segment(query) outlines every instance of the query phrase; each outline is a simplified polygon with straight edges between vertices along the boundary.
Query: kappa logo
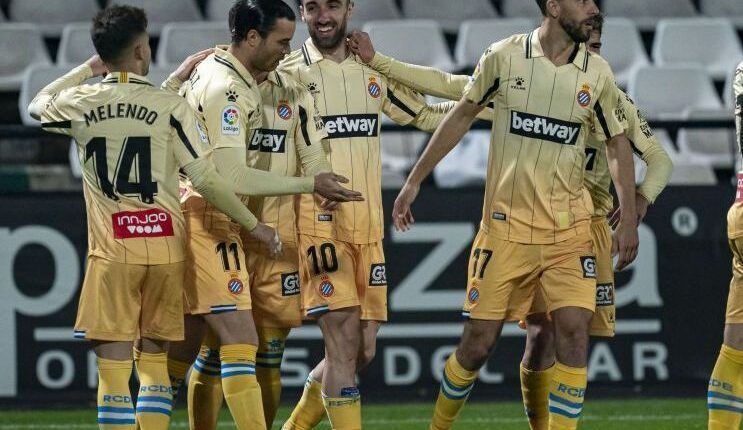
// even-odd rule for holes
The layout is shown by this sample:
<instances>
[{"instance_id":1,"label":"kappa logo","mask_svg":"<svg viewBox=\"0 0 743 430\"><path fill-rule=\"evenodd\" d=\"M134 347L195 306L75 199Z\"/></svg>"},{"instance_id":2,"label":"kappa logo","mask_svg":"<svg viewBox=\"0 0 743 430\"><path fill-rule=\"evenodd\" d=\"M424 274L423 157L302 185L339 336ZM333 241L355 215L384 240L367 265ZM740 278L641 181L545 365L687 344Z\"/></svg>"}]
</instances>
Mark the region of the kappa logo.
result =
<instances>
[{"instance_id":1,"label":"kappa logo","mask_svg":"<svg viewBox=\"0 0 743 430\"><path fill-rule=\"evenodd\" d=\"M282 294L283 297L298 295L300 292L300 285L299 276L298 272L293 272L291 273L281 274L281 278Z\"/></svg>"},{"instance_id":2,"label":"kappa logo","mask_svg":"<svg viewBox=\"0 0 743 430\"><path fill-rule=\"evenodd\" d=\"M369 286L387 286L386 271L386 267L384 263L379 263L377 264L372 264L370 268Z\"/></svg>"},{"instance_id":3,"label":"kappa logo","mask_svg":"<svg viewBox=\"0 0 743 430\"><path fill-rule=\"evenodd\" d=\"M596 278L596 262L595 257L591 256L580 257L581 266L583 271L583 278Z\"/></svg>"},{"instance_id":4,"label":"kappa logo","mask_svg":"<svg viewBox=\"0 0 743 430\"><path fill-rule=\"evenodd\" d=\"M328 137L328 139L350 138L359 137L374 137L378 136L378 115L368 114L347 114L349 115L327 116L322 117Z\"/></svg>"},{"instance_id":5,"label":"kappa logo","mask_svg":"<svg viewBox=\"0 0 743 430\"><path fill-rule=\"evenodd\" d=\"M149 210L134 212L120 212L112 214L112 219L114 239L147 238L174 236L171 214L159 209L151 209Z\"/></svg>"},{"instance_id":6,"label":"kappa logo","mask_svg":"<svg viewBox=\"0 0 743 430\"><path fill-rule=\"evenodd\" d=\"M285 153L286 147L286 142L287 130L259 129L254 129L253 135L248 146L248 150L259 150L260 152L273 153Z\"/></svg>"},{"instance_id":7,"label":"kappa logo","mask_svg":"<svg viewBox=\"0 0 743 430\"><path fill-rule=\"evenodd\" d=\"M511 118L510 133L517 135L534 139L550 141L561 144L572 145L576 144L581 127L580 123L569 122L547 117L516 111L511 111Z\"/></svg>"},{"instance_id":8,"label":"kappa logo","mask_svg":"<svg viewBox=\"0 0 743 430\"><path fill-rule=\"evenodd\" d=\"M244 285L242 281L237 278L233 278L228 281L228 289L232 295L237 295L241 294L244 290Z\"/></svg>"},{"instance_id":9,"label":"kappa logo","mask_svg":"<svg viewBox=\"0 0 743 430\"><path fill-rule=\"evenodd\" d=\"M607 283L605 284L597 284L596 291L596 306L610 306L614 304L614 289L612 283Z\"/></svg>"}]
</instances>

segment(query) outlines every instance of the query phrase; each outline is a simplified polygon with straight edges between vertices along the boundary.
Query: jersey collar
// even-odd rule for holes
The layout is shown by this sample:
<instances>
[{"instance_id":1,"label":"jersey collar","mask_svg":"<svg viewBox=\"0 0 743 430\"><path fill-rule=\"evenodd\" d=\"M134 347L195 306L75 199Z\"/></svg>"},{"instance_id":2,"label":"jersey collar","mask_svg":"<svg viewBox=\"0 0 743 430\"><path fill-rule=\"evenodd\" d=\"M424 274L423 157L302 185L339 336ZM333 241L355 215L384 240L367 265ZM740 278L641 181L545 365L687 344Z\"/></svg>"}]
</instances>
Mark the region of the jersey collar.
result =
<instances>
[{"instance_id":1,"label":"jersey collar","mask_svg":"<svg viewBox=\"0 0 743 430\"><path fill-rule=\"evenodd\" d=\"M304 60L306 65L310 65L318 62L324 59L323 55L314 44L311 38L308 38L302 46L301 50L303 55Z\"/></svg>"},{"instance_id":2,"label":"jersey collar","mask_svg":"<svg viewBox=\"0 0 743 430\"><path fill-rule=\"evenodd\" d=\"M546 56L542 48L538 33L539 27L528 34L525 43L525 52L527 60L528 59ZM589 53L584 43L575 43L574 48L568 61L584 72L587 72Z\"/></svg>"},{"instance_id":3,"label":"jersey collar","mask_svg":"<svg viewBox=\"0 0 743 430\"><path fill-rule=\"evenodd\" d=\"M238 75L249 88L256 84L255 80L239 60L227 51L227 45L219 45L215 47L214 56L215 62L231 69Z\"/></svg>"},{"instance_id":4,"label":"jersey collar","mask_svg":"<svg viewBox=\"0 0 743 430\"><path fill-rule=\"evenodd\" d=\"M151 82L144 77L130 72L122 71L108 73L105 78L100 82L105 84L114 83L126 83L153 86Z\"/></svg>"},{"instance_id":5,"label":"jersey collar","mask_svg":"<svg viewBox=\"0 0 743 430\"><path fill-rule=\"evenodd\" d=\"M283 87L284 85L283 81L279 74L278 70L273 70L275 71L272 71L268 74L267 79L269 81L273 84L279 87Z\"/></svg>"}]
</instances>

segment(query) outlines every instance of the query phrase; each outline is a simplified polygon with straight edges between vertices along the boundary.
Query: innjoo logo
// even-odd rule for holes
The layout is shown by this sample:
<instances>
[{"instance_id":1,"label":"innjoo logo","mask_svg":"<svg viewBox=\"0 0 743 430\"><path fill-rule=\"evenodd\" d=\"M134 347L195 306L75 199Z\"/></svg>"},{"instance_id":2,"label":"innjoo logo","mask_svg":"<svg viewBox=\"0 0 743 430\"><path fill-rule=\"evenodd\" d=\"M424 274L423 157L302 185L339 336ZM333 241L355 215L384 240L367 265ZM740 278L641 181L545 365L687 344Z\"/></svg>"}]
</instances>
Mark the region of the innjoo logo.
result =
<instances>
[{"instance_id":1,"label":"innjoo logo","mask_svg":"<svg viewBox=\"0 0 743 430\"><path fill-rule=\"evenodd\" d=\"M112 215L114 238L119 239L174 236L171 214L159 209L150 209L145 211L133 212L120 212Z\"/></svg>"}]
</instances>

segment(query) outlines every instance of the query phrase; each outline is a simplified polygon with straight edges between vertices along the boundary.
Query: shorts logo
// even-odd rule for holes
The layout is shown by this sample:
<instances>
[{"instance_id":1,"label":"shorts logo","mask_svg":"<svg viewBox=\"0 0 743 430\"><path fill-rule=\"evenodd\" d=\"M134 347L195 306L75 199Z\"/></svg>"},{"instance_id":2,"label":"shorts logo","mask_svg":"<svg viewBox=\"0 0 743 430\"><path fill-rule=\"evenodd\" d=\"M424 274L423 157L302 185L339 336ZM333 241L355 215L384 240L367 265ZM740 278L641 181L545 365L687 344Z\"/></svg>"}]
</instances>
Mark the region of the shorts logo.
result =
<instances>
[{"instance_id":1,"label":"shorts logo","mask_svg":"<svg viewBox=\"0 0 743 430\"><path fill-rule=\"evenodd\" d=\"M606 284L597 284L596 291L596 306L610 306L614 304L613 283L608 283Z\"/></svg>"},{"instance_id":2,"label":"shorts logo","mask_svg":"<svg viewBox=\"0 0 743 430\"><path fill-rule=\"evenodd\" d=\"M223 109L222 116L222 134L227 135L238 135L240 132L239 118L240 116L238 109L234 106L228 106Z\"/></svg>"},{"instance_id":3,"label":"shorts logo","mask_svg":"<svg viewBox=\"0 0 743 430\"><path fill-rule=\"evenodd\" d=\"M242 293L244 289L244 285L242 281L241 280L236 278L233 278L228 281L228 289L232 294L237 295L241 294Z\"/></svg>"},{"instance_id":4,"label":"shorts logo","mask_svg":"<svg viewBox=\"0 0 743 430\"><path fill-rule=\"evenodd\" d=\"M506 214L498 212L493 212L492 217L492 219L500 221L505 221L507 217L506 218Z\"/></svg>"},{"instance_id":5,"label":"shorts logo","mask_svg":"<svg viewBox=\"0 0 743 430\"><path fill-rule=\"evenodd\" d=\"M334 287L331 282L326 280L321 283L319 287L319 291L322 296L326 298L331 297L334 293Z\"/></svg>"},{"instance_id":6,"label":"shorts logo","mask_svg":"<svg viewBox=\"0 0 743 430\"><path fill-rule=\"evenodd\" d=\"M332 214L318 214L318 216L317 218L319 222L328 222L332 221Z\"/></svg>"},{"instance_id":7,"label":"shorts logo","mask_svg":"<svg viewBox=\"0 0 743 430\"><path fill-rule=\"evenodd\" d=\"M510 133L520 136L540 140L549 141L561 144L574 145L577 143L579 133L581 129L581 124L517 111L511 111L511 118Z\"/></svg>"},{"instance_id":8,"label":"shorts logo","mask_svg":"<svg viewBox=\"0 0 743 430\"><path fill-rule=\"evenodd\" d=\"M584 108L589 106L592 100L590 92L590 88L587 84L583 84L582 88L577 94L576 99L579 105Z\"/></svg>"},{"instance_id":9,"label":"shorts logo","mask_svg":"<svg viewBox=\"0 0 743 430\"><path fill-rule=\"evenodd\" d=\"M386 273L386 267L384 263L378 264L372 264L370 268L369 286L387 286Z\"/></svg>"},{"instance_id":10,"label":"shorts logo","mask_svg":"<svg viewBox=\"0 0 743 430\"><path fill-rule=\"evenodd\" d=\"M298 272L293 272L291 273L281 274L282 296L292 296L300 294L300 285Z\"/></svg>"},{"instance_id":11,"label":"shorts logo","mask_svg":"<svg viewBox=\"0 0 743 430\"><path fill-rule=\"evenodd\" d=\"M382 90L380 86L376 81L374 77L370 77L369 80L368 91L371 97L375 98L379 98L381 95Z\"/></svg>"},{"instance_id":12,"label":"shorts logo","mask_svg":"<svg viewBox=\"0 0 743 430\"><path fill-rule=\"evenodd\" d=\"M113 233L115 239L146 238L173 236L174 234L172 219L170 214L160 209L149 209L149 210L134 212L120 212L112 214Z\"/></svg>"},{"instance_id":13,"label":"shorts logo","mask_svg":"<svg viewBox=\"0 0 743 430\"><path fill-rule=\"evenodd\" d=\"M280 102L277 108L277 112L278 116L284 120L289 120L292 116L292 110L286 101L280 101Z\"/></svg>"},{"instance_id":14,"label":"shorts logo","mask_svg":"<svg viewBox=\"0 0 743 430\"><path fill-rule=\"evenodd\" d=\"M596 279L596 262L595 257L589 256L580 257L581 266L583 271L583 277L587 278Z\"/></svg>"},{"instance_id":15,"label":"shorts logo","mask_svg":"<svg viewBox=\"0 0 743 430\"><path fill-rule=\"evenodd\" d=\"M468 294L468 300L473 304L477 302L479 298L479 290L476 288L472 288Z\"/></svg>"}]
</instances>

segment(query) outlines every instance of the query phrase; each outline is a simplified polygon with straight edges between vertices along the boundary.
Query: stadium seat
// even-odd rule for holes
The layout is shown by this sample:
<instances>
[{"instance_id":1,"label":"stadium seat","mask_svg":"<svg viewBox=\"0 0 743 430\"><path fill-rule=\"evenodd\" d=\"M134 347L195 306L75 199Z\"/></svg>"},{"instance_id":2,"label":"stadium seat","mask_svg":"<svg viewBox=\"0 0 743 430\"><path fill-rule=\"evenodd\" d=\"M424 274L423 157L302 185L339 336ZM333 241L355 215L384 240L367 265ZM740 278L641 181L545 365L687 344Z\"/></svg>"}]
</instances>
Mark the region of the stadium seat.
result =
<instances>
[{"instance_id":1,"label":"stadium seat","mask_svg":"<svg viewBox=\"0 0 743 430\"><path fill-rule=\"evenodd\" d=\"M20 94L18 100L18 106L22 123L28 126L38 126L40 122L32 118L27 111L27 107L36 95L42 88L69 71L70 67L65 67L49 65L43 65L39 64L31 67L25 72L20 90Z\"/></svg>"},{"instance_id":2,"label":"stadium seat","mask_svg":"<svg viewBox=\"0 0 743 430\"><path fill-rule=\"evenodd\" d=\"M227 22L229 10L235 2L237 0L207 0L205 8L206 19L213 21L220 21ZM298 4L297 5L297 0L284 0L294 11L297 16L297 24L300 24Z\"/></svg>"},{"instance_id":3,"label":"stadium seat","mask_svg":"<svg viewBox=\"0 0 743 430\"><path fill-rule=\"evenodd\" d=\"M148 19L148 31L153 35L158 37L164 24L174 22L186 22L201 21L202 17L197 5L193 0L178 0L175 8L173 0L112 0L110 4L123 4L135 6L142 8L146 11Z\"/></svg>"},{"instance_id":4,"label":"stadium seat","mask_svg":"<svg viewBox=\"0 0 743 430\"><path fill-rule=\"evenodd\" d=\"M364 31L368 32L375 46L376 50L400 60L416 64L430 66L447 71L451 71L455 68L441 29L437 22L430 20L402 20L400 21L370 21L364 25Z\"/></svg>"},{"instance_id":5,"label":"stadium seat","mask_svg":"<svg viewBox=\"0 0 743 430\"><path fill-rule=\"evenodd\" d=\"M384 132L380 141L382 166L383 170L393 171L401 174L406 175L416 160L421 148L426 144L429 134L420 132Z\"/></svg>"},{"instance_id":6,"label":"stadium seat","mask_svg":"<svg viewBox=\"0 0 743 430\"><path fill-rule=\"evenodd\" d=\"M402 5L403 13L406 18L411 19L432 19L437 21L447 33L456 33L463 21L471 19L485 19L496 18L498 14L490 0L471 0L458 2L450 0L429 0L425 1L415 0L405 0Z\"/></svg>"},{"instance_id":7,"label":"stadium seat","mask_svg":"<svg viewBox=\"0 0 743 430\"><path fill-rule=\"evenodd\" d=\"M80 64L95 54L95 49L90 35L91 25L87 23L74 23L66 25L63 31L58 51L57 60L57 65L68 67L75 66Z\"/></svg>"},{"instance_id":8,"label":"stadium seat","mask_svg":"<svg viewBox=\"0 0 743 430\"><path fill-rule=\"evenodd\" d=\"M170 68L159 66L151 67L149 72L147 78L154 86L159 87L172 72L174 71L175 67Z\"/></svg>"},{"instance_id":9,"label":"stadium seat","mask_svg":"<svg viewBox=\"0 0 743 430\"><path fill-rule=\"evenodd\" d=\"M696 160L692 158L686 153L683 154L676 149L667 131L663 129L655 129L654 134L669 156L674 165L674 169L669 184L674 185L715 185L717 181L713 168L704 160ZM635 160L636 178L638 183L644 179L647 168L644 162Z\"/></svg>"},{"instance_id":10,"label":"stadium seat","mask_svg":"<svg viewBox=\"0 0 743 430\"><path fill-rule=\"evenodd\" d=\"M362 27L364 23L369 21L388 20L397 20L403 17L396 5L395 0L365 0L354 2L354 8L351 19L353 24L350 28Z\"/></svg>"},{"instance_id":11,"label":"stadium seat","mask_svg":"<svg viewBox=\"0 0 743 430\"><path fill-rule=\"evenodd\" d=\"M735 140L735 134L733 130L724 128L718 129L689 129L683 128L679 131L678 140L679 152L692 160L702 161L714 168L733 168L737 147ZM718 111L690 110L688 114L688 120L719 119L724 113L729 115L727 111Z\"/></svg>"},{"instance_id":12,"label":"stadium seat","mask_svg":"<svg viewBox=\"0 0 743 430\"><path fill-rule=\"evenodd\" d=\"M177 65L190 55L201 50L213 47L219 44L230 44L230 35L226 21L224 22L212 22L178 23L166 24L162 29L159 46L156 59L156 63L160 66Z\"/></svg>"},{"instance_id":13,"label":"stadium seat","mask_svg":"<svg viewBox=\"0 0 743 430\"><path fill-rule=\"evenodd\" d=\"M477 63L484 52L492 43L506 38L514 34L525 33L529 32L534 26L533 20L522 18L511 18L509 19L471 20L463 22L460 28L455 51L455 58L457 65L460 69L473 68Z\"/></svg>"},{"instance_id":14,"label":"stadium seat","mask_svg":"<svg viewBox=\"0 0 743 430\"><path fill-rule=\"evenodd\" d=\"M490 132L482 130L474 130L467 133L459 144L438 163L433 172L433 176L437 185L442 188L453 188L471 186L483 186L487 173L487 166L489 157L490 139Z\"/></svg>"},{"instance_id":15,"label":"stadium seat","mask_svg":"<svg viewBox=\"0 0 743 430\"><path fill-rule=\"evenodd\" d=\"M72 22L78 22L90 20L100 8L97 0L13 0L9 6L9 16L11 21L18 22L25 22L37 24L45 36L59 37L65 25Z\"/></svg>"},{"instance_id":16,"label":"stadium seat","mask_svg":"<svg viewBox=\"0 0 743 430\"><path fill-rule=\"evenodd\" d=\"M620 86L626 88L631 74L638 68L649 64L649 59L644 47L639 31L635 25L631 20L624 18L607 18L604 25L602 38L603 44L601 54L609 63Z\"/></svg>"},{"instance_id":17,"label":"stadium seat","mask_svg":"<svg viewBox=\"0 0 743 430\"><path fill-rule=\"evenodd\" d=\"M294 34L290 44L292 50L300 49L302 45L309 37L309 31L306 25L302 23L298 23Z\"/></svg>"},{"instance_id":18,"label":"stadium seat","mask_svg":"<svg viewBox=\"0 0 743 430\"><path fill-rule=\"evenodd\" d=\"M700 8L702 13L707 16L714 17L724 17L730 19L734 26L739 29L743 29L743 3L739 0L700 0Z\"/></svg>"},{"instance_id":19,"label":"stadium seat","mask_svg":"<svg viewBox=\"0 0 743 430\"><path fill-rule=\"evenodd\" d=\"M0 28L0 90L13 91L20 89L26 70L34 64L42 64L46 65L51 63L50 59L43 41L41 33L36 24L12 23L5 23Z\"/></svg>"},{"instance_id":20,"label":"stadium seat","mask_svg":"<svg viewBox=\"0 0 743 430\"><path fill-rule=\"evenodd\" d=\"M541 20L541 12L535 1L513 0L501 0L501 14L506 17L523 17L532 19L536 21Z\"/></svg>"},{"instance_id":21,"label":"stadium seat","mask_svg":"<svg viewBox=\"0 0 743 430\"><path fill-rule=\"evenodd\" d=\"M733 26L728 20L720 18L696 18L694 19L663 19L659 21L653 45L653 59L656 65L691 64L697 64L705 68L712 79L723 80L743 57L743 49Z\"/></svg>"},{"instance_id":22,"label":"stadium seat","mask_svg":"<svg viewBox=\"0 0 743 430\"><path fill-rule=\"evenodd\" d=\"M650 1L634 0L610 0L603 2L603 12L610 17L624 17L631 18L640 29L642 31L653 31L661 18L674 17L693 17L697 15L696 10L691 0L654 0Z\"/></svg>"},{"instance_id":23,"label":"stadium seat","mask_svg":"<svg viewBox=\"0 0 743 430\"><path fill-rule=\"evenodd\" d=\"M735 68L729 70L726 76L723 91L723 104L726 109L731 110L735 107L734 83L735 75Z\"/></svg>"},{"instance_id":24,"label":"stadium seat","mask_svg":"<svg viewBox=\"0 0 743 430\"><path fill-rule=\"evenodd\" d=\"M703 68L696 66L646 66L637 69L630 79L628 89L630 95L641 109L649 118L684 119L689 109L697 109L718 110L722 108L722 104L710 79ZM670 81L674 85L669 85Z\"/></svg>"}]
</instances>

